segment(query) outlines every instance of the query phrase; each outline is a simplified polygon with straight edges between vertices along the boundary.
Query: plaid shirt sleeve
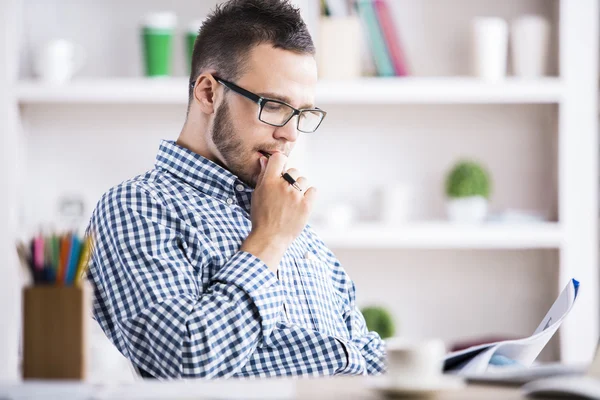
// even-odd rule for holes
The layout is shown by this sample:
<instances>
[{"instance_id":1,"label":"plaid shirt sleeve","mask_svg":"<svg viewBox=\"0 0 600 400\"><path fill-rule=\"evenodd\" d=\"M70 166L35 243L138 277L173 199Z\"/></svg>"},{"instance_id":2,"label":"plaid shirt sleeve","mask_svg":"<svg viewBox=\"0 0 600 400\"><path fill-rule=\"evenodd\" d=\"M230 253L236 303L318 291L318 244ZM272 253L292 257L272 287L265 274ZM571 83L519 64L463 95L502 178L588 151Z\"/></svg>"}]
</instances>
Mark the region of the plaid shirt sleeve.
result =
<instances>
[{"instance_id":1,"label":"plaid shirt sleeve","mask_svg":"<svg viewBox=\"0 0 600 400\"><path fill-rule=\"evenodd\" d=\"M186 252L185 235L190 228L173 216L173 212L150 193L134 183L117 186L104 196L95 210L90 227L95 238L95 248L88 275L95 289L94 315L117 348L136 365L158 378L189 377L207 377L335 374L353 369L344 352L344 347L350 346L352 356L355 346L358 355L368 344L359 340L348 345L332 337L296 326L287 326L279 321L285 294L283 287L274 274L262 261L249 253L238 251L215 274L207 288L203 288L197 275L203 272Z\"/></svg>"},{"instance_id":2,"label":"plaid shirt sleeve","mask_svg":"<svg viewBox=\"0 0 600 400\"><path fill-rule=\"evenodd\" d=\"M386 372L386 364L385 366L386 352L385 345L378 333L369 331L363 316L356 304L356 288L354 283L343 269L340 262L333 253L310 227L309 228L311 235L328 261L328 264L333 266L335 278L344 288L345 305L344 318L349 334L350 340L344 342L349 359L348 366L342 374L353 374L378 375Z\"/></svg>"},{"instance_id":3,"label":"plaid shirt sleeve","mask_svg":"<svg viewBox=\"0 0 600 400\"><path fill-rule=\"evenodd\" d=\"M355 304L355 285L350 280L349 299L351 305L345 313L345 321L351 336L351 340L348 346L351 350L349 352L354 358L364 358L365 368L362 373L368 375L377 375L385 372L385 351L384 344L379 335L375 332L369 332L367 328L363 315Z\"/></svg>"}]
</instances>

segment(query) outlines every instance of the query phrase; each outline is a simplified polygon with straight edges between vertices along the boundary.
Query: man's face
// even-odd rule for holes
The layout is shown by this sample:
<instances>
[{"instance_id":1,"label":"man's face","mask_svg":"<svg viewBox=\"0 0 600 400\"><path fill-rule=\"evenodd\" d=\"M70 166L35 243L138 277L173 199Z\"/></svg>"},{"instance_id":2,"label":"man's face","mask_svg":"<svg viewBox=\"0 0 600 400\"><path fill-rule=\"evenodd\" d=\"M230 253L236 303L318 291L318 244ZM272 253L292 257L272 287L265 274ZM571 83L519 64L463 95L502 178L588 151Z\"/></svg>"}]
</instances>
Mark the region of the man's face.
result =
<instances>
[{"instance_id":1,"label":"man's face","mask_svg":"<svg viewBox=\"0 0 600 400\"><path fill-rule=\"evenodd\" d=\"M259 121L258 116L259 105L252 101L229 90L223 101L217 107L210 132L212 141L211 150L223 165L251 187L255 188L260 169L260 150L270 153L279 151L287 155L290 154L300 133L297 129L297 116L293 118L283 127L275 127ZM303 55L275 48L268 44L262 44L253 49L249 58L248 70L235 84L260 96L284 101L296 108L310 108L314 106L314 96L317 79L317 70L314 58L310 55Z\"/></svg>"}]
</instances>

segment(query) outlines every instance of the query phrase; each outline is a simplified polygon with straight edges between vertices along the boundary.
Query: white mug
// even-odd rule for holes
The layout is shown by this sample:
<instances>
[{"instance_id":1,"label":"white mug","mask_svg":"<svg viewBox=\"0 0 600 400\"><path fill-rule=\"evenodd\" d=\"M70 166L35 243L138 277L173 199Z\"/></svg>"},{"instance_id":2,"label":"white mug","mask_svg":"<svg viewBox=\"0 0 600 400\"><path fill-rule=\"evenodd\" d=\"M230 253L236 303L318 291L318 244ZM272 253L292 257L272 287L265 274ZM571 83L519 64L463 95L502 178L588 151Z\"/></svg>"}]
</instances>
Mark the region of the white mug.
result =
<instances>
[{"instance_id":1,"label":"white mug","mask_svg":"<svg viewBox=\"0 0 600 400\"><path fill-rule=\"evenodd\" d=\"M345 228L351 225L356 220L357 216L357 211L352 205L340 202L332 204L328 209L325 217L326 221L328 227L333 229L340 228Z\"/></svg>"},{"instance_id":2,"label":"white mug","mask_svg":"<svg viewBox=\"0 0 600 400\"><path fill-rule=\"evenodd\" d=\"M388 371L387 373L390 383L400 385L405 384L420 385L435 384L443 377L443 362L446 351L443 341L439 339L430 339L412 340L398 337L386 339L387 365Z\"/></svg>"},{"instance_id":3,"label":"white mug","mask_svg":"<svg viewBox=\"0 0 600 400\"><path fill-rule=\"evenodd\" d=\"M36 74L41 80L51 83L62 83L67 81L72 78L74 74L78 72L84 64L85 54L82 46L63 39L58 39L47 42L43 45L35 56L34 66Z\"/></svg>"},{"instance_id":4,"label":"white mug","mask_svg":"<svg viewBox=\"0 0 600 400\"><path fill-rule=\"evenodd\" d=\"M516 19L511 25L511 50L513 71L516 76L532 78L544 76L546 72L549 48L550 32L550 24L547 19L541 16L531 15L526 15Z\"/></svg>"},{"instance_id":5,"label":"white mug","mask_svg":"<svg viewBox=\"0 0 600 400\"><path fill-rule=\"evenodd\" d=\"M395 224L407 222L411 216L411 206L414 202L414 190L411 185L398 182L391 182L379 188L378 193L379 197L380 219L383 224Z\"/></svg>"},{"instance_id":6,"label":"white mug","mask_svg":"<svg viewBox=\"0 0 600 400\"><path fill-rule=\"evenodd\" d=\"M479 77L486 80L499 80L505 78L507 66L508 44L508 24L504 19L496 17L479 17L474 19L472 24L473 46L473 67L475 76Z\"/></svg>"}]
</instances>

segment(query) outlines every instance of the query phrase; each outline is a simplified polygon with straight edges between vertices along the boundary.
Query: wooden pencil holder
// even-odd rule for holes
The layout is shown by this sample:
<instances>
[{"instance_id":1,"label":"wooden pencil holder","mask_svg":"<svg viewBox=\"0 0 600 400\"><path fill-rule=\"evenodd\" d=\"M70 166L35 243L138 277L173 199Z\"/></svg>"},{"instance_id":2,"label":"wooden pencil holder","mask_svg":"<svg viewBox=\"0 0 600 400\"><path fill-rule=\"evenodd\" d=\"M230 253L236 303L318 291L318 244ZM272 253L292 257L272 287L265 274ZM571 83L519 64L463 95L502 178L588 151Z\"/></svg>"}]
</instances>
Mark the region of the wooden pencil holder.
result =
<instances>
[{"instance_id":1,"label":"wooden pencil holder","mask_svg":"<svg viewBox=\"0 0 600 400\"><path fill-rule=\"evenodd\" d=\"M58 379L85 380L87 371L88 347L88 323L91 317L91 298L89 286L48 286L25 287L23 294L23 379Z\"/></svg>"}]
</instances>

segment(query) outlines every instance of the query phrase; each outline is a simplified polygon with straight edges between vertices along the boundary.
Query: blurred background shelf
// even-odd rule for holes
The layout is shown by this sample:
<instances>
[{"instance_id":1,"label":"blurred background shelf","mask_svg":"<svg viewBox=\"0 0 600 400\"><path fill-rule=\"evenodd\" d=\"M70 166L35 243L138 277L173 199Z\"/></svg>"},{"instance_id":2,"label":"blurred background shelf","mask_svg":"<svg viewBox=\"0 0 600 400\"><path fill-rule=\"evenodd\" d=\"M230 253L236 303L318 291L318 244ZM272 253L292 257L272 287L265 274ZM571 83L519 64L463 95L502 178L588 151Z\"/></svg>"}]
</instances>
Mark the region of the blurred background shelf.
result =
<instances>
[{"instance_id":1,"label":"blurred background shelf","mask_svg":"<svg viewBox=\"0 0 600 400\"><path fill-rule=\"evenodd\" d=\"M50 103L92 103L125 104L129 103L142 104L187 104L188 93L187 88L188 78L139 78L81 78L64 85L55 85L43 84L33 80L21 81L16 87L17 97L20 104L37 103L41 104Z\"/></svg>"},{"instance_id":2,"label":"blurred background shelf","mask_svg":"<svg viewBox=\"0 0 600 400\"><path fill-rule=\"evenodd\" d=\"M321 103L351 104L356 103L387 103L392 104L407 103L560 103L563 88L559 78L548 78L532 80L522 80L514 78L508 78L499 82L486 82L476 78L462 77L408 77L406 78L365 78L348 82L340 81L321 81L317 91L317 97Z\"/></svg>"},{"instance_id":3,"label":"blurred background shelf","mask_svg":"<svg viewBox=\"0 0 600 400\"><path fill-rule=\"evenodd\" d=\"M559 78L549 78L530 80L508 78L500 82L486 82L475 78L461 77L410 77L406 78L364 78L347 81L324 80L318 83L316 98L319 104L342 104L459 103L560 103L564 86ZM188 78L182 77L153 79L147 78L78 78L66 85L50 85L31 80L20 81L16 89L18 101L22 104L47 103L82 103L187 104L187 86Z\"/></svg>"},{"instance_id":4,"label":"blurred background shelf","mask_svg":"<svg viewBox=\"0 0 600 400\"><path fill-rule=\"evenodd\" d=\"M348 228L336 229L315 226L315 230L327 245L336 248L368 249L381 248L436 249L526 249L560 248L563 237L560 224L551 222L537 223L489 223L481 225L458 225L440 221L416 223L397 226L390 226L374 223L368 223L358 224Z\"/></svg>"}]
</instances>

